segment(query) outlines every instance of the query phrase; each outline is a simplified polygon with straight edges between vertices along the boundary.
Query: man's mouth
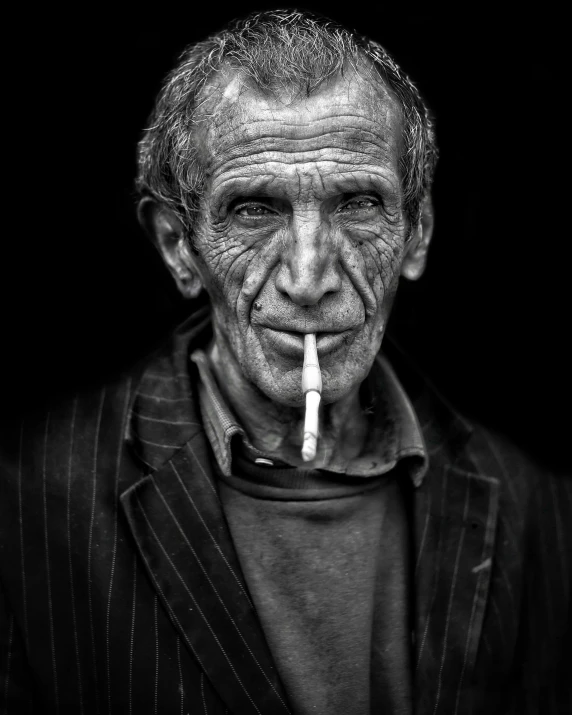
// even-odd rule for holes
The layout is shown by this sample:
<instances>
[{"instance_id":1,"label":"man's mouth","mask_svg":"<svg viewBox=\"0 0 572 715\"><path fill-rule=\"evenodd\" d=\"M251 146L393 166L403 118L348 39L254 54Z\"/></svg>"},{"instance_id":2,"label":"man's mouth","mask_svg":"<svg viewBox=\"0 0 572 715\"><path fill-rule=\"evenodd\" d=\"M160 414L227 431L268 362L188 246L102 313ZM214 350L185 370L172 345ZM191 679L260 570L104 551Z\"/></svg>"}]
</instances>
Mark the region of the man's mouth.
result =
<instances>
[{"instance_id":1,"label":"man's mouth","mask_svg":"<svg viewBox=\"0 0 572 715\"><path fill-rule=\"evenodd\" d=\"M300 332L273 329L265 327L263 333L272 347L280 354L302 360L304 353L304 333ZM318 356L322 358L327 355L336 351L346 342L353 331L349 329L340 331L316 332L316 341Z\"/></svg>"}]
</instances>

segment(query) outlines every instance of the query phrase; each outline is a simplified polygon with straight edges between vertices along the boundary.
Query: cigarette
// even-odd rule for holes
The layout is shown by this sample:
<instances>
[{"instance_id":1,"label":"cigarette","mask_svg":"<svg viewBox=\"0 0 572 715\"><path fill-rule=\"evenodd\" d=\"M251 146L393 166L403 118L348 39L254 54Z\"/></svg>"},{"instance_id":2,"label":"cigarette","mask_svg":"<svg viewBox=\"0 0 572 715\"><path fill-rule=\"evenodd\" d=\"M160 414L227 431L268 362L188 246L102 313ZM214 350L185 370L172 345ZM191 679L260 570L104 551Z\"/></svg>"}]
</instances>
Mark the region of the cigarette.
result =
<instances>
[{"instance_id":1,"label":"cigarette","mask_svg":"<svg viewBox=\"0 0 572 715\"><path fill-rule=\"evenodd\" d=\"M318 410L321 398L322 382L317 353L315 334L306 334L304 338L304 359L302 375L302 390L305 397L306 404L303 445L301 453L304 461L312 461L316 456L318 433Z\"/></svg>"}]
</instances>

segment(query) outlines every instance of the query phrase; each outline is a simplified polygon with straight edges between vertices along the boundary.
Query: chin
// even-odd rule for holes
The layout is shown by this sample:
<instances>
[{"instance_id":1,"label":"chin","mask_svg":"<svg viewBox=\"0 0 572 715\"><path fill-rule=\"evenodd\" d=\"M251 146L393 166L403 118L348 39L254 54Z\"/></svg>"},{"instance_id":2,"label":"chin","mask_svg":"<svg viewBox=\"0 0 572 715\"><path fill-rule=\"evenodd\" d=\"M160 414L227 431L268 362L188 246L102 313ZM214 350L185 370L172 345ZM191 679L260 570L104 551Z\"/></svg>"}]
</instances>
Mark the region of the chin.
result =
<instances>
[{"instance_id":1,"label":"chin","mask_svg":"<svg viewBox=\"0 0 572 715\"><path fill-rule=\"evenodd\" d=\"M301 367L280 377L268 372L265 374L256 374L249 376L252 382L263 395L274 403L288 407L302 409L305 405L305 397L302 392L301 383Z\"/></svg>"},{"instance_id":2,"label":"chin","mask_svg":"<svg viewBox=\"0 0 572 715\"><path fill-rule=\"evenodd\" d=\"M322 373L323 387L321 397L322 404L333 404L341 400L351 394L363 381L366 378L369 371L362 373L353 373L352 375L330 376L325 371Z\"/></svg>"},{"instance_id":3,"label":"chin","mask_svg":"<svg viewBox=\"0 0 572 715\"><path fill-rule=\"evenodd\" d=\"M250 374L249 379L261 393L273 402L288 407L299 409L305 409L305 396L302 392L302 366L297 366L292 369L284 372L272 371L268 370L262 373ZM322 370L322 385L321 400L322 404L332 404L339 401L351 393L367 377L367 372L363 374L332 374L327 370Z\"/></svg>"}]
</instances>

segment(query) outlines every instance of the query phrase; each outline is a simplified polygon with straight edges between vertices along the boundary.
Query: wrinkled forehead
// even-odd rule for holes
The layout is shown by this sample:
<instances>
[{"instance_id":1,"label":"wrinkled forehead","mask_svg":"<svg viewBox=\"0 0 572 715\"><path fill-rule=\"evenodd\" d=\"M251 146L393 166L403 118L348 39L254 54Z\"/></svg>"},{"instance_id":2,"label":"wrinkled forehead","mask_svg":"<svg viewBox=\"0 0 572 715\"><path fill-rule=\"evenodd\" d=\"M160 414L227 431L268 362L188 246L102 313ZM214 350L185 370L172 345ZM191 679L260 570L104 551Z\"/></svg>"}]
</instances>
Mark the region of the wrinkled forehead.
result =
<instances>
[{"instance_id":1,"label":"wrinkled forehead","mask_svg":"<svg viewBox=\"0 0 572 715\"><path fill-rule=\"evenodd\" d=\"M199 101L200 109L197 113L195 137L204 167L223 155L228 157L263 138L278 132L283 140L292 142L310 139L320 133L329 135L334 142L359 152L360 142L369 142L374 135L382 145L389 147L397 160L401 147L401 109L397 101L379 78L371 73L359 73L352 67L342 74L327 79L307 97L296 87L284 87L269 91L258 88L251 79L239 71L225 67L204 87Z\"/></svg>"}]
</instances>

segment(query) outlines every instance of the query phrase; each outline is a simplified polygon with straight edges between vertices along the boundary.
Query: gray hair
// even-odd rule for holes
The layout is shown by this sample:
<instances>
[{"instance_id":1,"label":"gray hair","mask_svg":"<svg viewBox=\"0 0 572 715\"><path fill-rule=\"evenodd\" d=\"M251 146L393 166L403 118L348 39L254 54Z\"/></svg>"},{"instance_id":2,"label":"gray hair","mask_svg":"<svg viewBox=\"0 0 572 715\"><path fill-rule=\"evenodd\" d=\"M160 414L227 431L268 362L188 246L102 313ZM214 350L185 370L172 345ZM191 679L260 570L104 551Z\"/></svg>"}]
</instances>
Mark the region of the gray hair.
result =
<instances>
[{"instance_id":1,"label":"gray hair","mask_svg":"<svg viewBox=\"0 0 572 715\"><path fill-rule=\"evenodd\" d=\"M416 87L382 46L325 18L294 10L276 10L253 14L245 19L231 22L226 28L202 41L190 46L183 52L175 69L167 76L139 145L137 187L140 196L150 196L172 210L179 217L190 237L199 210L204 184L204 174L194 136L203 98L201 92L210 78L226 67L236 70L253 81L262 91L275 92L286 89L308 96L329 78L342 73L348 65L361 72L372 70L398 101L402 115L402 143L400 166L404 206L411 230L418 223L423 199L431 184L437 156L433 122L429 111Z\"/></svg>"}]
</instances>

